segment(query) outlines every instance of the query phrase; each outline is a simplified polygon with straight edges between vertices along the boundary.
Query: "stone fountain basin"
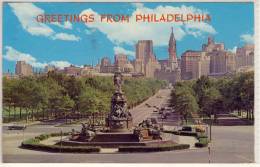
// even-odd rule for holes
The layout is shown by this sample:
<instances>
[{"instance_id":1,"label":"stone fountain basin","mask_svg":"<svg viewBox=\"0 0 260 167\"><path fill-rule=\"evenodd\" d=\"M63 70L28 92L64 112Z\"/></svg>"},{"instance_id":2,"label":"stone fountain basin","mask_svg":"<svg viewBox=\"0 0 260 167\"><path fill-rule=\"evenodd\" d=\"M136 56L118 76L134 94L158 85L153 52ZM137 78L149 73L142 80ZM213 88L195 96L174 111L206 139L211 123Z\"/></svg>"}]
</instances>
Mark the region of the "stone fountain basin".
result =
<instances>
[{"instance_id":1,"label":"stone fountain basin","mask_svg":"<svg viewBox=\"0 0 260 167\"><path fill-rule=\"evenodd\" d=\"M98 132L100 133L96 133L95 137L90 141L73 141L68 138L63 139L61 142L57 142L56 145L60 145L61 144L65 146L99 146L105 148L113 148L123 146L152 146L160 144L175 144L177 143L172 140L154 140L150 139L150 140L139 141L139 140L134 134L129 132L119 133L104 133Z\"/></svg>"}]
</instances>

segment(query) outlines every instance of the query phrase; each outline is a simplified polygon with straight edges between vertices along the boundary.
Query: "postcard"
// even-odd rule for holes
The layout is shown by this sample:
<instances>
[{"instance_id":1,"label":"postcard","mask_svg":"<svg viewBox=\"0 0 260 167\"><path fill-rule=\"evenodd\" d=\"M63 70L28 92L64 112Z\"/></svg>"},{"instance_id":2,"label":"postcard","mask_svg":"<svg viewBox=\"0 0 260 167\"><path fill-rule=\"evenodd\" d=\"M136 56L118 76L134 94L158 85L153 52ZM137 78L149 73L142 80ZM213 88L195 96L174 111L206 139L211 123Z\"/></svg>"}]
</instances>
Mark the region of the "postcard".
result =
<instances>
[{"instance_id":1,"label":"postcard","mask_svg":"<svg viewBox=\"0 0 260 167\"><path fill-rule=\"evenodd\" d=\"M255 1L240 2L84 2L16 2L2 2L2 122L2 158L4 163L176 163L255 163L254 97L255 13Z\"/></svg>"}]
</instances>

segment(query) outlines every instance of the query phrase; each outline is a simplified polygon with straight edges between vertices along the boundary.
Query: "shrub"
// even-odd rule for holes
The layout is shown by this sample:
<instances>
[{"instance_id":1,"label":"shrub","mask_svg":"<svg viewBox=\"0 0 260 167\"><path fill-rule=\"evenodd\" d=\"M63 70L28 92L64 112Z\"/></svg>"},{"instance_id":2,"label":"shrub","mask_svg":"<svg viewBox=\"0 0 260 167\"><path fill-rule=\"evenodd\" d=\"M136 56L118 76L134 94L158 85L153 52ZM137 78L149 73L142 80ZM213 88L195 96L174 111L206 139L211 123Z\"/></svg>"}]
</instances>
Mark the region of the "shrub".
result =
<instances>
[{"instance_id":1,"label":"shrub","mask_svg":"<svg viewBox=\"0 0 260 167\"><path fill-rule=\"evenodd\" d=\"M48 139L49 137L53 137L60 136L60 133L53 133L51 134L43 134L27 140L22 142L21 147L24 148L28 149L45 151L52 152L65 152L82 153L99 152L100 152L100 147L83 147L68 146L56 145L45 145L40 143L40 141ZM68 133L64 133L61 135L68 135Z\"/></svg>"},{"instance_id":2,"label":"shrub","mask_svg":"<svg viewBox=\"0 0 260 167\"><path fill-rule=\"evenodd\" d=\"M208 146L209 141L207 137L201 137L197 139L200 141L196 143L195 142L195 147L204 147Z\"/></svg>"},{"instance_id":3,"label":"shrub","mask_svg":"<svg viewBox=\"0 0 260 167\"><path fill-rule=\"evenodd\" d=\"M191 146L187 144L177 144L175 145L168 145L152 146L133 146L119 147L119 152L148 152L163 151L167 151L176 150L187 149Z\"/></svg>"},{"instance_id":4,"label":"shrub","mask_svg":"<svg viewBox=\"0 0 260 167\"><path fill-rule=\"evenodd\" d=\"M197 133L195 132L183 131L179 131L179 135L186 136L193 136L197 137Z\"/></svg>"}]
</instances>

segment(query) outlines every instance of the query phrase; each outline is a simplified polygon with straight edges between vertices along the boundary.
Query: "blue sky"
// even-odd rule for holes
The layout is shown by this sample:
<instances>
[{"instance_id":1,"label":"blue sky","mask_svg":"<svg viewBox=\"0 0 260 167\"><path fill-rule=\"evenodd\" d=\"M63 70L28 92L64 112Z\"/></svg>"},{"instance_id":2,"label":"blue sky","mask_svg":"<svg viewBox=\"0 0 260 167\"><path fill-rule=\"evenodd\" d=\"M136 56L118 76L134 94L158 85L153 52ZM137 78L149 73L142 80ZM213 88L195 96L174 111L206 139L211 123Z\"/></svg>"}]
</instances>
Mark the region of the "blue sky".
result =
<instances>
[{"instance_id":1,"label":"blue sky","mask_svg":"<svg viewBox=\"0 0 260 167\"><path fill-rule=\"evenodd\" d=\"M224 42L226 49L234 50L234 48L243 46L246 43L253 43L254 27L254 6L252 2L248 3L60 3L46 2L42 3L4 3L3 10L3 71L7 72L8 69L14 73L16 60L24 60L38 68L44 67L48 63L62 68L71 64L79 66L86 64L96 64L98 60L105 56L113 60L115 53L124 53L128 55L129 59L133 59L135 55L135 44L137 40L148 39L152 39L154 43L154 51L158 59L165 59L168 57L167 46L172 25L177 41L177 56L180 57L182 53L188 50L200 50L203 43L206 43L208 35L213 36L216 42ZM157 24L149 23L109 24L96 22L92 24L75 23L47 24L40 24L35 21L35 16L39 14L73 14L94 13L95 15L104 14L126 14L131 16L137 13L181 13L185 11L194 13L208 13L212 19L210 23L178 24L173 22Z\"/></svg>"}]
</instances>

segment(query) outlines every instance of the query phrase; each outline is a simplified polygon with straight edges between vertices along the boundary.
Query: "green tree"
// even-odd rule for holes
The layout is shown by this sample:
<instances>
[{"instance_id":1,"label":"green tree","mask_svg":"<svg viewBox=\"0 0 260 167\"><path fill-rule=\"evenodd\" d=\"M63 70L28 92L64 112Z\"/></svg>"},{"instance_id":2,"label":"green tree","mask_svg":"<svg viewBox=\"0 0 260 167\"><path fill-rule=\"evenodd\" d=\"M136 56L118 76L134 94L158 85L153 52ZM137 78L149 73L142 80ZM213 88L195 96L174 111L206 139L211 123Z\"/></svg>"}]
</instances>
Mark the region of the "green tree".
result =
<instances>
[{"instance_id":1,"label":"green tree","mask_svg":"<svg viewBox=\"0 0 260 167\"><path fill-rule=\"evenodd\" d=\"M202 100L203 101L201 111L209 117L211 116L209 115L214 115L214 120L216 120L217 116L217 114L223 110L223 104L222 97L219 91L214 87L210 87L212 88L205 89L205 93Z\"/></svg>"},{"instance_id":2,"label":"green tree","mask_svg":"<svg viewBox=\"0 0 260 167\"><path fill-rule=\"evenodd\" d=\"M198 105L196 99L189 90L184 88L185 87L175 87L177 88L173 90L171 94L172 96L171 101L172 107L173 105L174 110L180 114L182 120L186 120L185 121L187 125L188 118L191 113L194 113L198 111Z\"/></svg>"}]
</instances>

